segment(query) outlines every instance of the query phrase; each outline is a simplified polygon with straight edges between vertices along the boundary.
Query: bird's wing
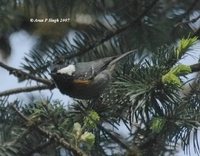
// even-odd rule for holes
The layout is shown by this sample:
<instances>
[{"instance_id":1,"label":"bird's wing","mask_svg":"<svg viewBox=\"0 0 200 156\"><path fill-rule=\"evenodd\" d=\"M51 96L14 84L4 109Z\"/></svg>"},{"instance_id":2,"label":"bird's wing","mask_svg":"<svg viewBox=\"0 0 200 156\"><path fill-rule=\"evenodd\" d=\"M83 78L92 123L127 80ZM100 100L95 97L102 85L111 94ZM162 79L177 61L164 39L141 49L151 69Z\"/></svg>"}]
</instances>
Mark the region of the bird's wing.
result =
<instances>
[{"instance_id":1,"label":"bird's wing","mask_svg":"<svg viewBox=\"0 0 200 156\"><path fill-rule=\"evenodd\" d=\"M113 59L115 59L115 55L114 57L110 57L97 60L89 62L82 62L75 64L76 69L74 73L73 74L74 79L77 80L90 80L94 78L97 74L104 70Z\"/></svg>"}]
</instances>

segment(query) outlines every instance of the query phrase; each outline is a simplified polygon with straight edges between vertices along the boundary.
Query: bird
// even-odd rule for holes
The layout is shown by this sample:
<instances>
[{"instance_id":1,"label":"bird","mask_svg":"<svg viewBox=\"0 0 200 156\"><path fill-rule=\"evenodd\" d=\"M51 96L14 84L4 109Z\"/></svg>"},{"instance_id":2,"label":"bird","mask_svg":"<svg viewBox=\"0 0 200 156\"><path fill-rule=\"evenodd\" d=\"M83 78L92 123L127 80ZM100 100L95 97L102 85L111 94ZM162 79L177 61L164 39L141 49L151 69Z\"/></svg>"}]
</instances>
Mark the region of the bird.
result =
<instances>
[{"instance_id":1,"label":"bird","mask_svg":"<svg viewBox=\"0 0 200 156\"><path fill-rule=\"evenodd\" d=\"M84 99L86 100L98 98L103 92L104 90L108 85L112 78L112 74L116 63L126 56L136 51L137 50L132 50L120 55L108 57L103 58L87 62L79 62L71 64L67 64L60 65L58 64L52 65L50 74L56 86L60 91L63 94L65 94L73 98L80 99Z\"/></svg>"}]
</instances>

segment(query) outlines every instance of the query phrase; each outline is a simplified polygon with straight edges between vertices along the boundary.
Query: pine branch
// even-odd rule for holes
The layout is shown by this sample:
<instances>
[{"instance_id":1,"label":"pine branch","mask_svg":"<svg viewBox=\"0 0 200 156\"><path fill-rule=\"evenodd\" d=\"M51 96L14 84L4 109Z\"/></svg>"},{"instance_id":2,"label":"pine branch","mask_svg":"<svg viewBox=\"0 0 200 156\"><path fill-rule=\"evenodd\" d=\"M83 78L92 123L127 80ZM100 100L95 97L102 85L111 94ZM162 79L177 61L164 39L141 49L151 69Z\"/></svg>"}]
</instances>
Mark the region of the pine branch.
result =
<instances>
[{"instance_id":1,"label":"pine branch","mask_svg":"<svg viewBox=\"0 0 200 156\"><path fill-rule=\"evenodd\" d=\"M51 145L52 142L53 141L49 140L45 142L40 144L34 148L30 151L24 154L23 155L23 156L27 156L28 154L28 156L34 154L32 153L38 152L42 150L48 146Z\"/></svg>"},{"instance_id":2,"label":"pine branch","mask_svg":"<svg viewBox=\"0 0 200 156\"><path fill-rule=\"evenodd\" d=\"M47 79L40 78L32 75L23 71L19 69L14 68L7 65L2 62L0 62L0 67L1 67L7 70L8 72L9 70L9 73L14 75L15 76L19 78L22 78L27 80L30 79L34 80L38 82L40 82L47 85L52 85L53 83L53 82Z\"/></svg>"},{"instance_id":3,"label":"pine branch","mask_svg":"<svg viewBox=\"0 0 200 156\"><path fill-rule=\"evenodd\" d=\"M91 50L105 42L109 40L115 36L125 31L136 24L151 10L156 4L159 0L154 0L137 18L125 26L121 28L120 28L115 31L108 34L103 38L98 41L97 41L81 51L80 52L71 54L71 55L60 57L59 58L59 59L55 61L58 62L62 62L62 60L70 59L75 57L80 56Z\"/></svg>"},{"instance_id":4,"label":"pine branch","mask_svg":"<svg viewBox=\"0 0 200 156\"><path fill-rule=\"evenodd\" d=\"M200 15L195 18L190 20L180 22L175 25L175 27L177 27L184 24L194 23L200 19Z\"/></svg>"},{"instance_id":5,"label":"pine branch","mask_svg":"<svg viewBox=\"0 0 200 156\"><path fill-rule=\"evenodd\" d=\"M53 89L54 87L54 85L48 85L50 86L44 85L38 85L36 86L27 87L21 88L17 88L8 90L1 92L0 93L0 97L5 96L9 96L9 95L21 93L28 92L36 91L48 89Z\"/></svg>"},{"instance_id":6,"label":"pine branch","mask_svg":"<svg viewBox=\"0 0 200 156\"><path fill-rule=\"evenodd\" d=\"M38 126L33 124L34 125L33 129L34 127L37 131L51 140L51 139L57 143L61 145L67 149L73 152L74 155L79 156L87 156L82 150L77 147L75 147L68 142L63 138L58 135L59 134L53 133L52 133ZM23 114L19 111L18 110L14 105L16 103L14 103L10 105L13 110L14 110L25 122L30 123L32 122Z\"/></svg>"},{"instance_id":7,"label":"pine branch","mask_svg":"<svg viewBox=\"0 0 200 156\"><path fill-rule=\"evenodd\" d=\"M134 27L133 26L138 24L142 19L156 4L159 0L154 0L145 8L144 8L143 12L134 19L132 20L126 24L116 29L111 31L104 26L104 25L97 21L96 26L90 26L89 28L89 32L91 33L84 32L80 32L80 34L77 34L77 39L73 39L76 44L76 45L71 44L69 40L68 39L58 43L57 46L52 47L51 45L50 49L46 47L47 52L45 54L47 55L45 59L42 58L45 56L41 56L41 52L39 51L35 52L35 53L30 55L30 58L25 57L26 64L23 65L23 69L24 68L30 71L30 73L39 73L44 74L44 71L51 65L53 60L54 64L66 62L66 60L69 60L75 57L81 56L85 54L90 51L95 50L95 48L110 40L117 35L126 31L130 28ZM97 31L101 32L103 33L98 34ZM53 53L51 49L51 48L53 48ZM62 48L57 48L57 47L61 47ZM82 38L84 37L85 39ZM56 52L56 57L55 55Z\"/></svg>"},{"instance_id":8,"label":"pine branch","mask_svg":"<svg viewBox=\"0 0 200 156\"><path fill-rule=\"evenodd\" d=\"M43 149L52 144L52 140L47 140L47 141L40 144L33 148L31 148L31 150L25 153L24 153L20 155L25 156L29 155L28 156L33 154L33 153L42 151ZM28 134L30 134L33 129L29 128L27 129L20 135L19 136L15 141L14 139L13 145L17 144L19 142L25 142L22 140L26 138Z\"/></svg>"},{"instance_id":9,"label":"pine branch","mask_svg":"<svg viewBox=\"0 0 200 156\"><path fill-rule=\"evenodd\" d=\"M53 84L49 85L42 85L27 87L21 88L17 88L8 90L1 92L0 93L0 97L4 96L8 96L14 94L22 93L25 92L29 92L42 90L49 89L51 90L55 88L55 85ZM192 73L195 72L196 72L200 71L200 63L195 64L191 65L190 66Z\"/></svg>"},{"instance_id":10,"label":"pine branch","mask_svg":"<svg viewBox=\"0 0 200 156\"><path fill-rule=\"evenodd\" d=\"M108 131L110 130L108 130L101 125L99 124L97 125L99 129L100 129L104 132L114 141L118 144L123 148L127 150L129 150L129 147L121 140L116 136L113 134Z\"/></svg>"},{"instance_id":11,"label":"pine branch","mask_svg":"<svg viewBox=\"0 0 200 156\"><path fill-rule=\"evenodd\" d=\"M118 137L111 132L100 124L98 122L97 125L96 125L98 129L105 133L117 144L123 148L127 150L129 150L129 149L128 145L125 145L127 144ZM88 116L87 111L86 112L87 106L86 108L83 104L79 103L80 106L81 104L83 108L79 107L80 110L81 108L81 112L86 116ZM90 120L94 122L95 123L97 122L93 120L95 119L90 118ZM106 122L105 119L104 121Z\"/></svg>"},{"instance_id":12,"label":"pine branch","mask_svg":"<svg viewBox=\"0 0 200 156\"><path fill-rule=\"evenodd\" d=\"M187 10L183 15L183 17L187 16L196 6L198 4L199 0L194 0L190 6Z\"/></svg>"},{"instance_id":13,"label":"pine branch","mask_svg":"<svg viewBox=\"0 0 200 156\"><path fill-rule=\"evenodd\" d=\"M181 25L183 24L187 24L191 22L196 22L194 20L190 21L188 21L185 23L186 22L181 22L185 17L186 19L186 15L187 17L190 13L192 11L199 1L200 0L194 0L187 10L186 11L181 17L177 24L175 24L173 30L172 28L172 33L175 29L176 28Z\"/></svg>"}]
</instances>

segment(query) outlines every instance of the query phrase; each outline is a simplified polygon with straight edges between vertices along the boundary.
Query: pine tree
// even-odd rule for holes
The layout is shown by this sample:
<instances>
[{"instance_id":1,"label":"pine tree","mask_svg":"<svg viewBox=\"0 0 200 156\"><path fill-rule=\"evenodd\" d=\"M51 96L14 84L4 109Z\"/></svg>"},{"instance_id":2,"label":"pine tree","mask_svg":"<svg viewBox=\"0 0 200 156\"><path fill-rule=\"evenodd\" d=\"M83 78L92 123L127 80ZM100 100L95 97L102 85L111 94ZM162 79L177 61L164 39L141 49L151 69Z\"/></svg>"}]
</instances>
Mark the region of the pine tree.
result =
<instances>
[{"instance_id":1,"label":"pine tree","mask_svg":"<svg viewBox=\"0 0 200 156\"><path fill-rule=\"evenodd\" d=\"M195 153L200 154L199 140L200 112L199 77L183 82L183 78L189 74L200 71L200 63L189 65L181 64L180 60L188 57L190 48L198 42L199 30L199 15L195 16L199 11L199 0L183 2L178 0L170 1L160 0L125 0L96 1L44 0L0 0L0 11L1 21L0 28L1 52L5 59L12 54L8 40L9 35L16 31L23 29L31 34L40 36L37 46L32 51L28 52L21 62L21 69L14 68L0 61L0 67L5 69L11 74L18 78L19 82L26 81L28 85L21 88L15 88L0 92L0 156L29 156L37 154L43 156L102 156L112 155L143 156L176 155L180 147L189 155L192 145ZM68 63L93 60L100 58L121 54L134 49L138 51L117 64L114 72L112 81L101 95L96 100L83 100L75 99L68 105L68 101L49 96L43 99L35 97L29 102L17 99L17 93L26 93L34 91L48 90L54 94L56 87L50 76L50 67L56 63ZM118 132L119 127L125 127L128 131L125 137ZM50 18L60 20L56 23L50 22ZM10 95L15 95L16 100L11 100ZM70 38L73 31L74 38ZM45 20L40 23L36 20Z\"/></svg>"}]
</instances>

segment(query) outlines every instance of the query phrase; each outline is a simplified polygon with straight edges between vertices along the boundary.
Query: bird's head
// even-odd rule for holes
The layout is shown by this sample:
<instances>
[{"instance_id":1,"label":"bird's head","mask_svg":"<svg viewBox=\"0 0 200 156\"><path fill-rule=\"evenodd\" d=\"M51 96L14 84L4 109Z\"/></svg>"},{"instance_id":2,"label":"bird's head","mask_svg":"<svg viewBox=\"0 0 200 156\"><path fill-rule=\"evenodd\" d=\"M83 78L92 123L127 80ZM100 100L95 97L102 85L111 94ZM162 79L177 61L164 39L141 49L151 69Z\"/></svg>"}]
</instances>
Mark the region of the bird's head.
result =
<instances>
[{"instance_id":1,"label":"bird's head","mask_svg":"<svg viewBox=\"0 0 200 156\"><path fill-rule=\"evenodd\" d=\"M74 78L73 79L73 74L75 71L75 65L69 64L71 65L52 65L50 68L50 72L51 72L50 74L57 87L58 87L61 92L61 93L66 94L66 90L68 93L68 91L71 87L72 82Z\"/></svg>"},{"instance_id":2,"label":"bird's head","mask_svg":"<svg viewBox=\"0 0 200 156\"><path fill-rule=\"evenodd\" d=\"M74 64L68 64L70 65L65 66L67 65L53 65L50 67L51 73L51 75L61 75L72 76L73 74L76 70L76 68Z\"/></svg>"}]
</instances>

